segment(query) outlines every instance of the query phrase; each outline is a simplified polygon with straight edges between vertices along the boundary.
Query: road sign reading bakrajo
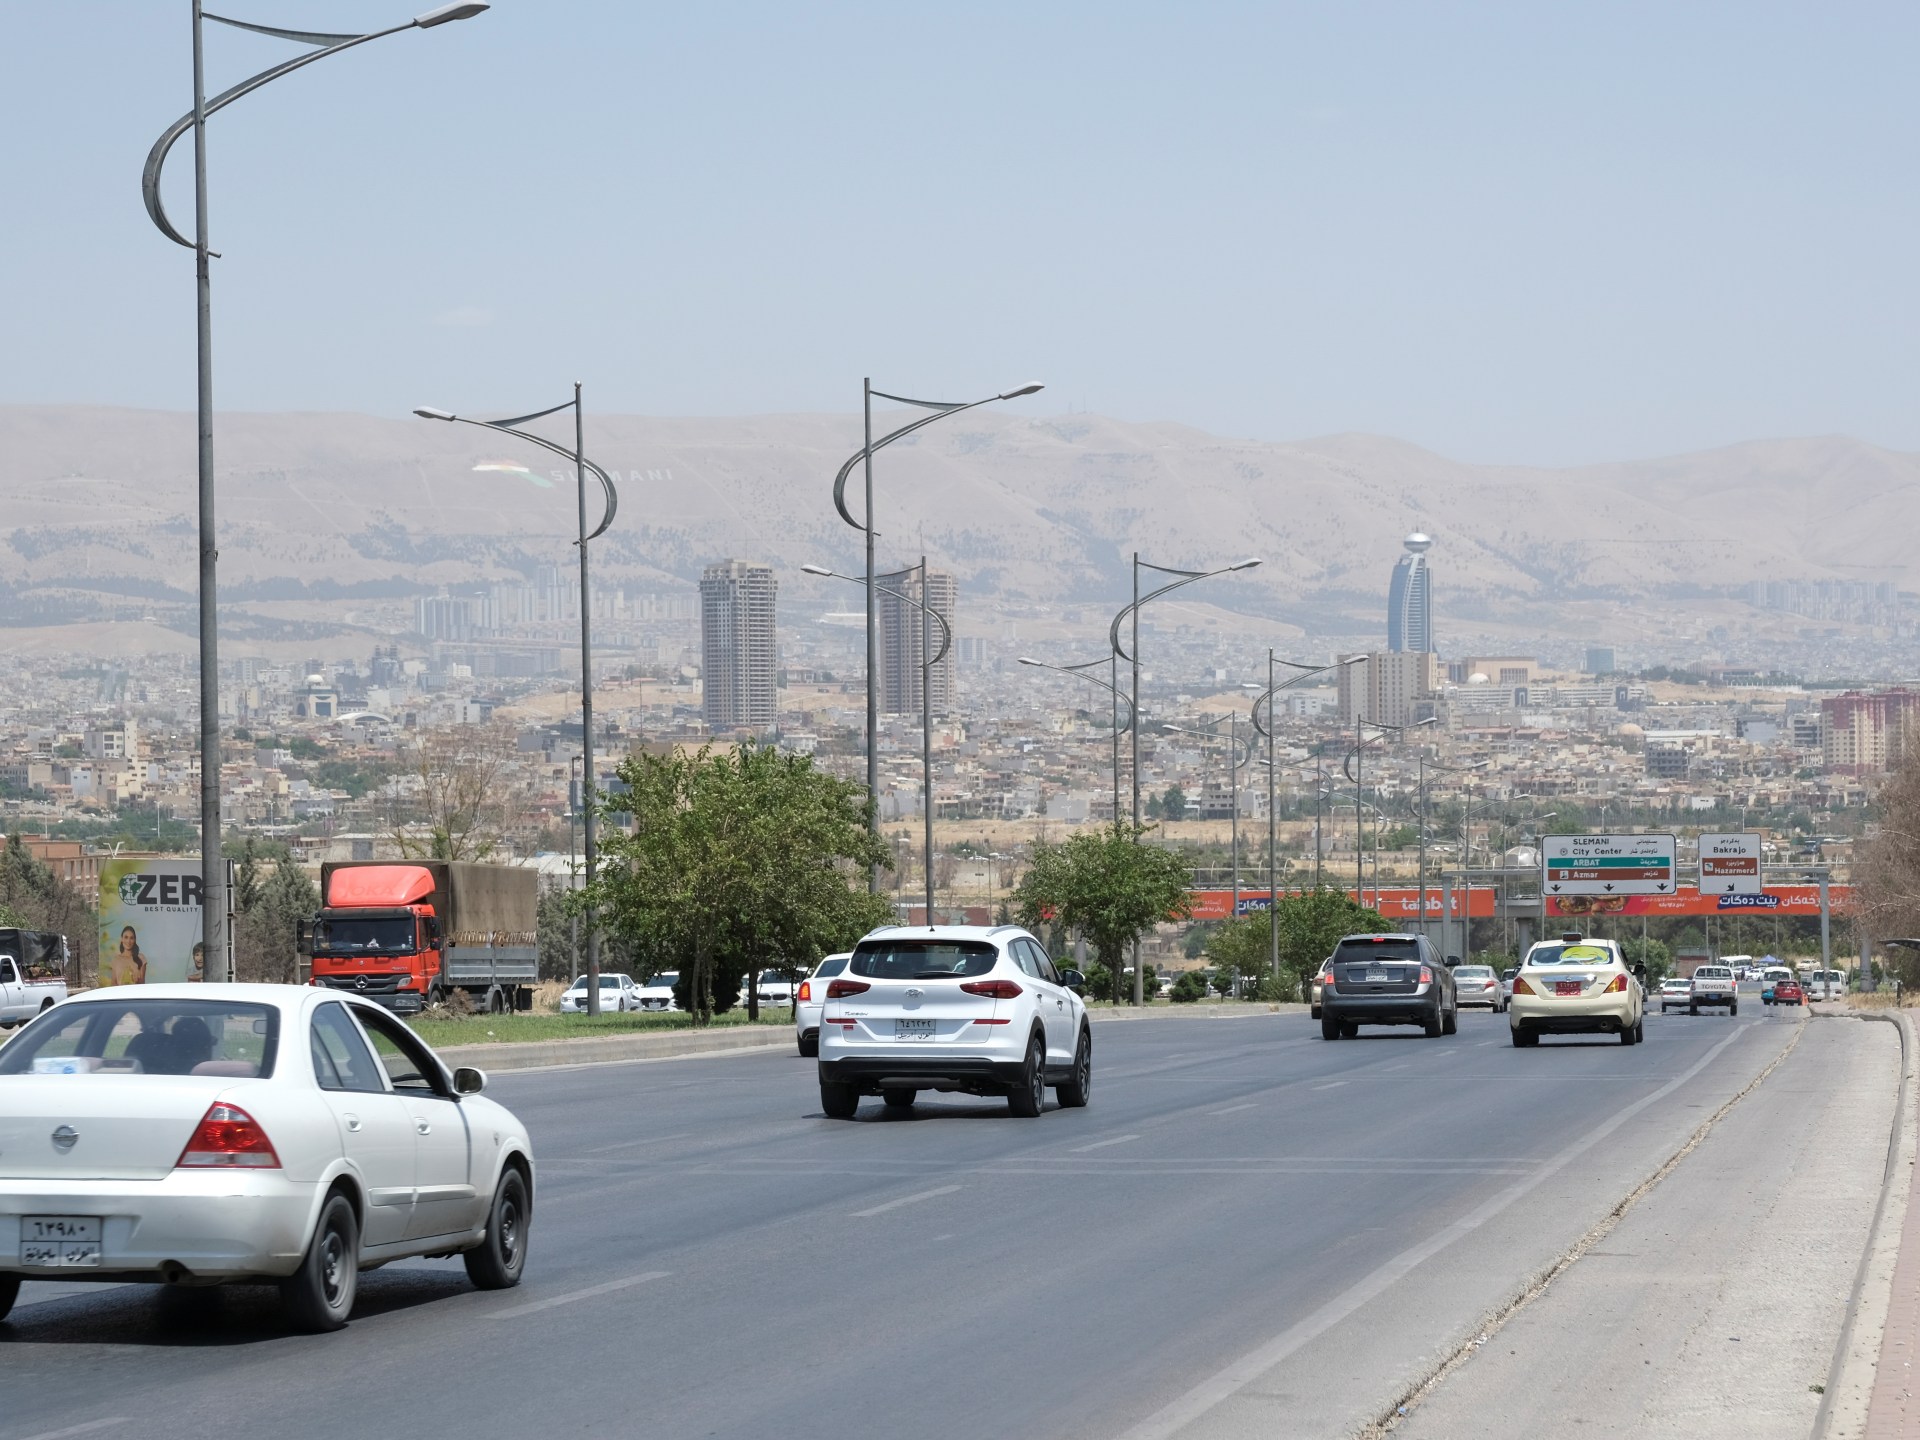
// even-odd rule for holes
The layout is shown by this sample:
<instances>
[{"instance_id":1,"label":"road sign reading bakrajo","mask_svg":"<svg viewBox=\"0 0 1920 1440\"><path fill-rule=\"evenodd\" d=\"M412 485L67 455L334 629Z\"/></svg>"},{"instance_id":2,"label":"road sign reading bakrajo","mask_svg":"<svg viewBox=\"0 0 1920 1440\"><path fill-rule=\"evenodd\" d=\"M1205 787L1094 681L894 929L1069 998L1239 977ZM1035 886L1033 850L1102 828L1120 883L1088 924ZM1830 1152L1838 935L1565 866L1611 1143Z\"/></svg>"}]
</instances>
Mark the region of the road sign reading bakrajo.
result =
<instances>
[{"instance_id":1,"label":"road sign reading bakrajo","mask_svg":"<svg viewBox=\"0 0 1920 1440\"><path fill-rule=\"evenodd\" d=\"M1615 836L1550 836L1542 839L1543 887L1547 895L1672 895L1676 887L1676 845L1672 835L1619 835Z\"/></svg>"},{"instance_id":2,"label":"road sign reading bakrajo","mask_svg":"<svg viewBox=\"0 0 1920 1440\"><path fill-rule=\"evenodd\" d=\"M1702 894L1762 894L1762 839L1758 833L1703 834L1697 838L1700 869L1699 889Z\"/></svg>"}]
</instances>

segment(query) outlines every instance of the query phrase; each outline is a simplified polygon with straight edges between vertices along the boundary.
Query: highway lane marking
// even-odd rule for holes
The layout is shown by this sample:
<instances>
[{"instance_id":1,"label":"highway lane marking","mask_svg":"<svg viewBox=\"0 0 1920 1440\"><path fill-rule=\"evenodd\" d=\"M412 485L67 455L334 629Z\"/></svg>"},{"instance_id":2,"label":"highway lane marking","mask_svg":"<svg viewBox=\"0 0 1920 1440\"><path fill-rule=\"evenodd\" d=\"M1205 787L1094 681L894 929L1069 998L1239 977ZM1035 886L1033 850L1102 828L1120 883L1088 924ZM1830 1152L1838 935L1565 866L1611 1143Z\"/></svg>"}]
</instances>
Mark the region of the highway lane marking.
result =
<instances>
[{"instance_id":1,"label":"highway lane marking","mask_svg":"<svg viewBox=\"0 0 1920 1440\"><path fill-rule=\"evenodd\" d=\"M1245 1354L1118 1436L1116 1440L1167 1440L1384 1293L1426 1261L1495 1218L1646 1109L1679 1090L1716 1060L1743 1033L1736 1030L1719 1042L1694 1065L1640 1099L1622 1107L1531 1173L1425 1240L1399 1253L1286 1329Z\"/></svg>"},{"instance_id":2,"label":"highway lane marking","mask_svg":"<svg viewBox=\"0 0 1920 1440\"><path fill-rule=\"evenodd\" d=\"M486 1318L501 1320L541 1312L578 1301L626 1289L655 1280L668 1277L672 1272L645 1272L544 1299L492 1312Z\"/></svg>"},{"instance_id":3,"label":"highway lane marking","mask_svg":"<svg viewBox=\"0 0 1920 1440\"><path fill-rule=\"evenodd\" d=\"M934 1198L955 1192L963 1187L956 1185L949 1185L910 1195L867 1209L852 1213L851 1218L869 1218L903 1206Z\"/></svg>"},{"instance_id":4,"label":"highway lane marking","mask_svg":"<svg viewBox=\"0 0 1920 1440\"><path fill-rule=\"evenodd\" d=\"M23 1440L66 1440L66 1437L75 1437L92 1433L115 1426L132 1423L128 1417L112 1417L82 1423L56 1430L41 1432L31 1436L23 1437Z\"/></svg>"},{"instance_id":5,"label":"highway lane marking","mask_svg":"<svg viewBox=\"0 0 1920 1440\"><path fill-rule=\"evenodd\" d=\"M1340 1087L1348 1083L1347 1081L1341 1080L1328 1083L1316 1085L1310 1088L1316 1091L1322 1091Z\"/></svg>"},{"instance_id":6,"label":"highway lane marking","mask_svg":"<svg viewBox=\"0 0 1920 1440\"><path fill-rule=\"evenodd\" d=\"M1257 1108L1255 1103L1250 1102L1208 1112L1210 1116L1222 1116Z\"/></svg>"},{"instance_id":7,"label":"highway lane marking","mask_svg":"<svg viewBox=\"0 0 1920 1440\"><path fill-rule=\"evenodd\" d=\"M611 1151L653 1144L663 1144L673 1140L691 1137L695 1132L684 1132L671 1135L626 1141L592 1148L583 1153L590 1155L606 1153Z\"/></svg>"},{"instance_id":8,"label":"highway lane marking","mask_svg":"<svg viewBox=\"0 0 1920 1440\"><path fill-rule=\"evenodd\" d=\"M1130 1142L1141 1138L1138 1134L1123 1135L1070 1148L1069 1153L1080 1153L1092 1150Z\"/></svg>"}]
</instances>

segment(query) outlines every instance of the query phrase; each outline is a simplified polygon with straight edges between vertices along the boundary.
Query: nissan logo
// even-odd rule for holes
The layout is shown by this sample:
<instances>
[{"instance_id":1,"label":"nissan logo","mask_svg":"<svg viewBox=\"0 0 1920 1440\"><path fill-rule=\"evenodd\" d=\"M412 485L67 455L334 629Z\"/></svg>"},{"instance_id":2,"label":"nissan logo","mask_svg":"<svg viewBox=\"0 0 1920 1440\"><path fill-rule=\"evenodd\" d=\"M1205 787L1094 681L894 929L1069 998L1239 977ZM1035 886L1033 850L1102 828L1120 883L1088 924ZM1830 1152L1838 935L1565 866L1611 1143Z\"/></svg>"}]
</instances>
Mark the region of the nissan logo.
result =
<instances>
[{"instance_id":1,"label":"nissan logo","mask_svg":"<svg viewBox=\"0 0 1920 1440\"><path fill-rule=\"evenodd\" d=\"M63 1151L71 1149L79 1138L79 1132L72 1127L64 1124L52 1131L51 1138L55 1146Z\"/></svg>"},{"instance_id":2,"label":"nissan logo","mask_svg":"<svg viewBox=\"0 0 1920 1440\"><path fill-rule=\"evenodd\" d=\"M918 988L909 988L904 992L907 998L920 998L924 992Z\"/></svg>"}]
</instances>

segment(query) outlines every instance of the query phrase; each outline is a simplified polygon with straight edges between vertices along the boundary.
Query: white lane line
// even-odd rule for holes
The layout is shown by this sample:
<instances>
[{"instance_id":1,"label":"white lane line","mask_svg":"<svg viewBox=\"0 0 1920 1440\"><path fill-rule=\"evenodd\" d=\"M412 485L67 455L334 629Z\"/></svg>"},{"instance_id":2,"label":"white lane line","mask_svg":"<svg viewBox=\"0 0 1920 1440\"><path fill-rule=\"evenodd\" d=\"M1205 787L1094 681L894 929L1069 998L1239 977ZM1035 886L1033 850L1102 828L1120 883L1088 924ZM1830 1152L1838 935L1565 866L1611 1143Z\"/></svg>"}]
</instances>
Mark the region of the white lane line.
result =
<instances>
[{"instance_id":1,"label":"white lane line","mask_svg":"<svg viewBox=\"0 0 1920 1440\"><path fill-rule=\"evenodd\" d=\"M668 1276L672 1272L644 1272L639 1274L603 1283L560 1295L490 1313L487 1318L498 1320L512 1318L544 1311L581 1300L619 1291Z\"/></svg>"},{"instance_id":2,"label":"white lane line","mask_svg":"<svg viewBox=\"0 0 1920 1440\"><path fill-rule=\"evenodd\" d=\"M1123 1135L1071 1148L1068 1153L1080 1153L1106 1147L1130 1142L1141 1138L1138 1134Z\"/></svg>"},{"instance_id":3,"label":"white lane line","mask_svg":"<svg viewBox=\"0 0 1920 1440\"><path fill-rule=\"evenodd\" d=\"M1479 1049L1494 1045L1499 1042L1490 1040L1488 1041L1478 1042Z\"/></svg>"},{"instance_id":4,"label":"white lane line","mask_svg":"<svg viewBox=\"0 0 1920 1440\"><path fill-rule=\"evenodd\" d=\"M631 1140L587 1149L584 1153L590 1155L606 1153L611 1151L664 1143L684 1138L690 1138L695 1132L684 1132L671 1135Z\"/></svg>"},{"instance_id":5,"label":"white lane line","mask_svg":"<svg viewBox=\"0 0 1920 1440\"><path fill-rule=\"evenodd\" d=\"M1423 1263L1493 1219L1639 1114L1688 1084L1744 1032L1735 1030L1686 1071L1634 1102L1619 1109L1527 1176L1428 1238L1399 1253L1296 1323L1247 1353L1117 1437L1121 1440L1168 1440L1203 1415L1242 1390L1389 1289Z\"/></svg>"},{"instance_id":6,"label":"white lane line","mask_svg":"<svg viewBox=\"0 0 1920 1440\"><path fill-rule=\"evenodd\" d=\"M1322 1091L1340 1087L1348 1083L1343 1080L1312 1086L1311 1088L1316 1091Z\"/></svg>"},{"instance_id":7,"label":"white lane line","mask_svg":"<svg viewBox=\"0 0 1920 1440\"><path fill-rule=\"evenodd\" d=\"M949 1185L914 1194L857 1212L852 1212L851 1218L869 1218L902 1206L956 1192L962 1187L955 1185Z\"/></svg>"},{"instance_id":8,"label":"white lane line","mask_svg":"<svg viewBox=\"0 0 1920 1440\"><path fill-rule=\"evenodd\" d=\"M132 1423L127 1417L112 1417L82 1423L56 1430L42 1432L23 1438L23 1440L66 1440L66 1437L75 1437L92 1433L112 1427Z\"/></svg>"},{"instance_id":9,"label":"white lane line","mask_svg":"<svg viewBox=\"0 0 1920 1440\"><path fill-rule=\"evenodd\" d=\"M1250 1102L1208 1112L1212 1116L1222 1116L1257 1108L1256 1104Z\"/></svg>"}]
</instances>

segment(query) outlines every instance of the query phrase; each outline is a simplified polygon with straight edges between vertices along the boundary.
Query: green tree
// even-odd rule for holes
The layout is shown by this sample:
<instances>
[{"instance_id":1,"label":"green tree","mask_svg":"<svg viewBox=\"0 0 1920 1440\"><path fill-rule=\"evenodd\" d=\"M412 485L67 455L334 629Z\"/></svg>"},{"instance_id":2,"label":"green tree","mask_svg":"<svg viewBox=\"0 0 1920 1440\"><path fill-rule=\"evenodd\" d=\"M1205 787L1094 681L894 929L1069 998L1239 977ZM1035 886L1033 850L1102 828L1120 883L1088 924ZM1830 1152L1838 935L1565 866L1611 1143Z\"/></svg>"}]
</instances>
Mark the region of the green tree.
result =
<instances>
[{"instance_id":1,"label":"green tree","mask_svg":"<svg viewBox=\"0 0 1920 1440\"><path fill-rule=\"evenodd\" d=\"M236 975L241 982L292 983L297 977L296 937L298 921L311 917L320 909L317 885L300 864L287 855L276 858L268 869L255 855L242 861L242 869L250 862L255 873L245 893L248 903L241 908L242 886L235 884L234 954Z\"/></svg>"},{"instance_id":2,"label":"green tree","mask_svg":"<svg viewBox=\"0 0 1920 1440\"><path fill-rule=\"evenodd\" d=\"M1168 820L1181 820L1187 818L1188 798L1182 788L1176 783L1168 786L1160 800L1160 816Z\"/></svg>"},{"instance_id":3,"label":"green tree","mask_svg":"<svg viewBox=\"0 0 1920 1440\"><path fill-rule=\"evenodd\" d=\"M1209 988L1206 972L1198 970L1193 970L1184 973L1175 980L1170 993L1170 999L1175 1003L1191 1003L1207 998Z\"/></svg>"},{"instance_id":4,"label":"green tree","mask_svg":"<svg viewBox=\"0 0 1920 1440\"><path fill-rule=\"evenodd\" d=\"M1120 823L1098 829L1084 828L1062 843L1036 842L1028 870L1012 894L1014 913L1029 929L1050 921L1083 933L1112 979L1116 1004L1127 948L1161 922L1187 918L1191 871L1186 861L1173 851L1142 842L1147 828Z\"/></svg>"},{"instance_id":5,"label":"green tree","mask_svg":"<svg viewBox=\"0 0 1920 1440\"><path fill-rule=\"evenodd\" d=\"M887 850L868 829L868 800L862 786L815 769L812 758L750 743L734 751L629 755L617 772L629 789L617 802L633 823L632 833L611 829L601 844L599 874L575 903L594 905L604 925L631 946L637 970L679 972L682 1002L701 1025L732 1004L743 975L762 966L798 970L891 917L890 906L864 889L866 867L887 862Z\"/></svg>"},{"instance_id":6,"label":"green tree","mask_svg":"<svg viewBox=\"0 0 1920 1440\"><path fill-rule=\"evenodd\" d=\"M1258 996L1269 971L1273 929L1277 927L1281 986L1286 995L1298 993L1301 982L1315 972L1343 935L1379 932L1390 928L1379 912L1355 903L1344 892L1323 888L1283 898L1272 911L1253 913L1221 925L1210 941L1208 954L1218 971L1253 981L1252 991Z\"/></svg>"},{"instance_id":7,"label":"green tree","mask_svg":"<svg viewBox=\"0 0 1920 1440\"><path fill-rule=\"evenodd\" d=\"M0 851L0 908L13 917L7 922L22 928L61 934L66 938L73 969L68 977L71 982L83 983L96 963L99 942L94 899L60 878L52 868L35 857L21 836L10 836Z\"/></svg>"}]
</instances>

